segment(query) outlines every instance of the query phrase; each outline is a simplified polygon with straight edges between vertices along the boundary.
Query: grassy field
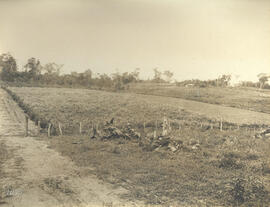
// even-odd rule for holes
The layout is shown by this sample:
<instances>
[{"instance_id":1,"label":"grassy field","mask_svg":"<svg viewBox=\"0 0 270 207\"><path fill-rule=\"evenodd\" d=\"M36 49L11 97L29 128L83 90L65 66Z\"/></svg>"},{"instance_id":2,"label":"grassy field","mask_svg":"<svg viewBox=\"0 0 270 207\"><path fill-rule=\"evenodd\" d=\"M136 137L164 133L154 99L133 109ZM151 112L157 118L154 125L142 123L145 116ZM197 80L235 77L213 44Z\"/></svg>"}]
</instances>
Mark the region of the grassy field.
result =
<instances>
[{"instance_id":1,"label":"grassy field","mask_svg":"<svg viewBox=\"0 0 270 207\"><path fill-rule=\"evenodd\" d=\"M45 124L49 121L55 125L57 130L58 123L62 124L64 136L57 136L50 138L46 138L52 148L69 157L79 166L90 167L91 170L85 170L81 175L96 174L100 179L118 186L122 186L130 191L124 197L131 200L143 200L146 204L167 206L173 204L183 206L267 206L270 202L270 164L269 153L270 141L266 139L258 139L253 137L257 130L249 126L237 128L234 124L224 123L224 130L220 131L218 122L202 116L188 112L179 107L176 99L164 97L146 96L137 94L117 93L77 89L31 88L9 88L16 94L14 98L22 104L33 119L43 120ZM98 124L102 132L104 120L109 120L114 117L116 127L122 130L129 122L134 129L142 134L141 139L133 139L115 138L110 140L96 139L89 139L92 128L92 123ZM146 143L153 143L152 134L157 125L157 136L161 134L161 121L165 115L171 122L172 128L169 133L168 137L173 140L181 141L181 146L179 150L173 152L166 147L151 149ZM79 122L83 123L83 134L78 136ZM146 130L142 129L144 121L146 125ZM209 128L209 124L213 124L213 129Z\"/></svg>"},{"instance_id":2,"label":"grassy field","mask_svg":"<svg viewBox=\"0 0 270 207\"><path fill-rule=\"evenodd\" d=\"M269 102L270 94L270 90L262 90L255 88L219 88L215 87L211 88L184 87L180 87L172 85L167 85L147 83L145 84L141 83L131 85L129 90L136 93L155 95L180 98L214 104L217 104L256 111L267 113L270 113L270 100Z\"/></svg>"},{"instance_id":3,"label":"grassy field","mask_svg":"<svg viewBox=\"0 0 270 207\"><path fill-rule=\"evenodd\" d=\"M49 122L53 124L55 130L59 135L58 124L60 123L64 134L78 134L80 122L82 125L82 132L88 134L94 125L98 124L101 129L105 121L109 121L111 118L115 118L115 125L120 127L129 123L134 127L141 130L145 124L147 130L153 131L157 121L158 129L161 129L161 123L165 115L171 122L173 127L179 128L179 125L188 125L192 127L210 126L212 123L214 128L218 128L222 112L223 114L223 129L233 128L234 129L238 127L234 123L240 123L240 124L252 122L264 123L270 120L270 116L262 114L249 114L252 112L233 109L223 108L219 106L209 105L202 103L194 102L190 102L174 98L154 96L148 96L139 94L115 93L83 89L45 88L26 88L10 88L16 99L34 121L41 121L41 127L46 128ZM197 110L200 114L191 113ZM254 125L257 129L260 127Z\"/></svg>"},{"instance_id":4,"label":"grassy field","mask_svg":"<svg viewBox=\"0 0 270 207\"><path fill-rule=\"evenodd\" d=\"M178 124L194 126L200 126L200 123L208 124L213 123L214 127L218 127L218 123L203 116L195 116L191 113L189 113L177 106L177 102L162 98L156 97L150 97L141 95L113 93L108 92L82 89L75 89L35 88L11 88L11 91L17 95L26 107L27 113L35 120L40 120L46 129L48 122L52 123L58 131L58 123L61 123L63 132L65 134L78 134L79 130L79 123L82 122L82 131L87 134L92 128L92 124L97 125L98 124L101 129L103 126L105 121L109 121L111 118L115 118L115 125L120 127L129 123L138 129L142 129L145 122L146 129L153 130L153 129L157 120L159 129L164 115L173 122L175 127ZM224 124L224 128L226 128L226 124Z\"/></svg>"},{"instance_id":5,"label":"grassy field","mask_svg":"<svg viewBox=\"0 0 270 207\"><path fill-rule=\"evenodd\" d=\"M132 201L139 200L143 201L147 204L167 206L171 205L182 206L256 206L269 205L270 176L269 149L270 145L269 140L264 140L254 139L252 132L240 131L235 132L227 131L221 132L217 130L205 132L197 130L182 130L178 136L174 135L173 138L183 141L183 148L175 153L167 150L162 150L149 151L142 148L139 142L134 140L117 139L108 141L102 141L85 137L72 136L64 137L59 136L49 140L51 147L72 159L78 166L91 167L91 170L84 171L82 175L95 174L101 179L116 186L121 186L130 191L124 197ZM193 149L194 143L199 143L199 149Z\"/></svg>"}]
</instances>

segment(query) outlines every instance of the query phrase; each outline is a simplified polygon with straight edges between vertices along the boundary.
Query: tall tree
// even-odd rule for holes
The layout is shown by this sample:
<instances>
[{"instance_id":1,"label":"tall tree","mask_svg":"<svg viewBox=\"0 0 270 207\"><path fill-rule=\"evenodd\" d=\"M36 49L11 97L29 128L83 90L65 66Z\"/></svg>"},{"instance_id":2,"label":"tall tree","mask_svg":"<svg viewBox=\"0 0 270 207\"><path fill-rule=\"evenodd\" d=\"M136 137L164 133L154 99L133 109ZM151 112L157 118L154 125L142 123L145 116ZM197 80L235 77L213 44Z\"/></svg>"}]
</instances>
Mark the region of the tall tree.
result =
<instances>
[{"instance_id":1,"label":"tall tree","mask_svg":"<svg viewBox=\"0 0 270 207\"><path fill-rule=\"evenodd\" d=\"M52 63L47 63L43 68L42 66L42 70L44 73L45 74L53 75L58 76L60 75L61 69L64 65L62 64L58 65L60 64Z\"/></svg>"},{"instance_id":2,"label":"tall tree","mask_svg":"<svg viewBox=\"0 0 270 207\"><path fill-rule=\"evenodd\" d=\"M154 70L154 76L153 81L156 82L162 82L162 72L161 72L156 68L152 69Z\"/></svg>"},{"instance_id":3,"label":"tall tree","mask_svg":"<svg viewBox=\"0 0 270 207\"><path fill-rule=\"evenodd\" d=\"M25 72L28 72L32 78L34 78L39 75L41 74L41 68L42 68L39 60L33 57L31 58L29 58L26 65L24 66L25 70Z\"/></svg>"},{"instance_id":4,"label":"tall tree","mask_svg":"<svg viewBox=\"0 0 270 207\"><path fill-rule=\"evenodd\" d=\"M164 75L167 82L171 82L172 78L174 74L174 73L168 70L167 70L163 72L163 76Z\"/></svg>"},{"instance_id":5,"label":"tall tree","mask_svg":"<svg viewBox=\"0 0 270 207\"><path fill-rule=\"evenodd\" d=\"M56 84L60 79L59 80L60 71L63 66L64 65L59 65L55 63L47 63L46 65L42 67L42 70L44 74L43 75L43 80L44 80L46 84Z\"/></svg>"},{"instance_id":6,"label":"tall tree","mask_svg":"<svg viewBox=\"0 0 270 207\"><path fill-rule=\"evenodd\" d=\"M264 86L268 81L268 77L267 76L263 76L259 78L260 86L261 89L265 87Z\"/></svg>"},{"instance_id":7,"label":"tall tree","mask_svg":"<svg viewBox=\"0 0 270 207\"><path fill-rule=\"evenodd\" d=\"M8 53L3 53L5 54L0 55L0 63L1 79L4 81L14 81L14 77L16 76L17 69L17 65L16 61L14 57Z\"/></svg>"}]
</instances>

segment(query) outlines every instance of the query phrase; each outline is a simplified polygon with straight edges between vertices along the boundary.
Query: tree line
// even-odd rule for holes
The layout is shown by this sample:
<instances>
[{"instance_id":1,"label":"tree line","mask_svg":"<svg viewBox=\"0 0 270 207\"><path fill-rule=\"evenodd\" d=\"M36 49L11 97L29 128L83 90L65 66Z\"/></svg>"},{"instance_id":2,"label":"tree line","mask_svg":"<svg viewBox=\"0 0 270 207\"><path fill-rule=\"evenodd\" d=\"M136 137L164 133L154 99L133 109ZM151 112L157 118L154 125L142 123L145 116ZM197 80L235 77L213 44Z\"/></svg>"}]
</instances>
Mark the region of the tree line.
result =
<instances>
[{"instance_id":1,"label":"tree line","mask_svg":"<svg viewBox=\"0 0 270 207\"><path fill-rule=\"evenodd\" d=\"M92 70L88 69L80 73L76 72L72 72L69 74L60 74L63 65L58 64L54 63L48 63L44 65L41 64L40 60L33 58L29 58L26 63L21 70L18 70L18 66L14 57L8 53L3 53L5 54L0 55L0 76L1 80L10 84L16 85L49 86L79 87L96 88L113 88L119 90L124 89L127 84L133 82L139 82L139 69L136 69L132 72L128 72L122 73L116 72L110 75L104 74L95 74Z\"/></svg>"},{"instance_id":2,"label":"tree line","mask_svg":"<svg viewBox=\"0 0 270 207\"><path fill-rule=\"evenodd\" d=\"M161 83L174 83L179 86L209 87L225 87L230 85L231 75L223 75L216 79L203 81L197 79L178 82L173 79L174 73L168 70L161 71L157 68L153 69L154 74L152 78L148 80L141 80L139 77L140 69L138 68L131 72L123 72L125 73L116 72L109 75L107 74L94 73L91 69L88 69L83 72L72 72L69 74L60 74L63 64L49 63L42 65L39 59L33 57L28 59L26 64L19 70L16 60L12 55L8 53L0 54L0 79L12 85L21 86L51 86L74 87L80 87L102 89L124 90L129 88L130 83L146 82ZM267 83L269 76L260 76L258 82L256 83L248 81L242 82L240 86L251 87L270 88L269 84Z\"/></svg>"},{"instance_id":3,"label":"tree line","mask_svg":"<svg viewBox=\"0 0 270 207\"><path fill-rule=\"evenodd\" d=\"M229 86L231 78L231 75L222 75L222 76L216 79L210 80L201 80L197 79L187 80L181 82L177 82L177 85L180 86L191 86L204 88L207 87L225 87Z\"/></svg>"},{"instance_id":4,"label":"tree line","mask_svg":"<svg viewBox=\"0 0 270 207\"><path fill-rule=\"evenodd\" d=\"M94 73L91 69L88 69L83 72L72 72L69 74L60 74L63 65L58 64L54 63L49 63L42 65L40 61L36 58L29 58L24 66L19 71L16 60L10 53L5 53L0 56L0 76L1 80L6 82L12 85L23 86L29 85L34 86L52 86L75 87L82 87L91 88L106 89L123 90L128 89L130 83L142 82L143 80L139 79L140 69L138 68L131 72L123 72L125 73L116 72L109 75L104 73L102 74L98 73ZM162 72L157 69L154 69L154 77L150 81L157 83L171 82L173 75L173 73L168 70Z\"/></svg>"}]
</instances>

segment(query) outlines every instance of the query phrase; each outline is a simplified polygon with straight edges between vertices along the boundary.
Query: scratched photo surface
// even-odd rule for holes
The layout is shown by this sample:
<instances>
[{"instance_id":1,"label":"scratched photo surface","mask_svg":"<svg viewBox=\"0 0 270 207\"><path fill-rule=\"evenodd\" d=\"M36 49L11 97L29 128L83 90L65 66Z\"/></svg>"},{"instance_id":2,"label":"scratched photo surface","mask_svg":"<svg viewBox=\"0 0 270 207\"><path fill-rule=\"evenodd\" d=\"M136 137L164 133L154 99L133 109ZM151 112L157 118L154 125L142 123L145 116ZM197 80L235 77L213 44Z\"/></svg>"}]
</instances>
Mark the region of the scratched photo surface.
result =
<instances>
[{"instance_id":1,"label":"scratched photo surface","mask_svg":"<svg viewBox=\"0 0 270 207\"><path fill-rule=\"evenodd\" d=\"M123 207L144 207L255 206L270 206L270 14L270 0L0 0L0 207L61 207Z\"/></svg>"}]
</instances>

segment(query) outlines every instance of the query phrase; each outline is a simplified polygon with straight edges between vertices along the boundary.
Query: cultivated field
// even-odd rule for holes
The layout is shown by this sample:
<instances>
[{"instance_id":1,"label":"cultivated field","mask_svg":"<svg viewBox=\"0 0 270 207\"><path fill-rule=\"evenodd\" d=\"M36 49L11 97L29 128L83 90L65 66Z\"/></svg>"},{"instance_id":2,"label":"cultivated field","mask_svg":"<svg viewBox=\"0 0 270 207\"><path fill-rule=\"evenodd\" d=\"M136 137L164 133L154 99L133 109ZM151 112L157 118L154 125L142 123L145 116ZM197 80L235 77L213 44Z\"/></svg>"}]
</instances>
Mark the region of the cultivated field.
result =
<instances>
[{"instance_id":1,"label":"cultivated field","mask_svg":"<svg viewBox=\"0 0 270 207\"><path fill-rule=\"evenodd\" d=\"M209 104L175 98L123 93L115 93L83 89L45 88L33 88L23 87L21 88L9 88L15 95L32 119L36 121L41 121L41 127L46 128L49 122L52 123L57 133L59 123L61 124L64 134L78 134L80 122L83 133L89 133L89 130L95 125L103 126L104 122L114 118L116 126L122 126L128 123L137 128L142 129L145 123L146 128L153 131L153 127L157 124L159 129L164 116L166 116L172 123L173 127L178 128L182 125L188 125L193 127L208 126L212 124L214 128L218 128L221 117L223 120L223 128L238 128L237 124L243 127L247 124L251 124L258 129L261 127L257 125L270 124L270 114L261 113Z\"/></svg>"},{"instance_id":2,"label":"cultivated field","mask_svg":"<svg viewBox=\"0 0 270 207\"><path fill-rule=\"evenodd\" d=\"M263 90L256 88L242 88L238 87L232 88L223 88L213 87L208 88L188 87L184 87L176 86L171 84L163 85L165 84L142 83L137 84L130 85L130 91L143 94L156 95L171 97L181 98L191 100L208 103L222 105L244 109L261 112L270 113L270 90Z\"/></svg>"},{"instance_id":3,"label":"cultivated field","mask_svg":"<svg viewBox=\"0 0 270 207\"><path fill-rule=\"evenodd\" d=\"M253 136L262 128L258 125L242 125L238 128L237 123L229 123L223 122L223 131L220 130L220 120L192 113L180 107L182 101L174 98L141 95L135 94L123 94L89 90L75 89L31 88L9 88L13 92L13 96L35 121L41 120L45 131L49 122L55 126L55 135L59 134L57 127L60 122L64 136L55 136L47 139L51 147L72 159L79 167L91 167L85 174L95 174L101 179L116 186L121 186L129 191L123 197L132 201L139 200L152 205L165 205L174 204L184 206L238 206L256 206L269 204L270 179L269 140L265 138L258 139ZM134 130L141 133L142 137L127 139L115 136L104 140L101 135L91 139L94 124L102 133L104 126L104 122L115 118L114 126L121 131L130 123ZM178 141L179 145L176 151L172 149L160 135L162 131L162 120L165 115L171 123L171 129L166 137L170 140ZM82 122L82 134L79 135L79 122ZM213 110L210 105L203 110ZM152 134L157 129L157 138Z\"/></svg>"}]
</instances>

